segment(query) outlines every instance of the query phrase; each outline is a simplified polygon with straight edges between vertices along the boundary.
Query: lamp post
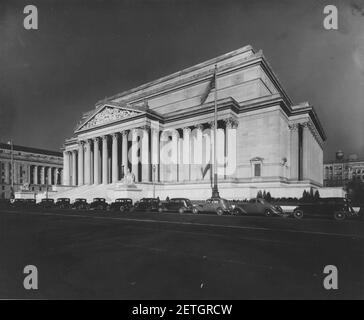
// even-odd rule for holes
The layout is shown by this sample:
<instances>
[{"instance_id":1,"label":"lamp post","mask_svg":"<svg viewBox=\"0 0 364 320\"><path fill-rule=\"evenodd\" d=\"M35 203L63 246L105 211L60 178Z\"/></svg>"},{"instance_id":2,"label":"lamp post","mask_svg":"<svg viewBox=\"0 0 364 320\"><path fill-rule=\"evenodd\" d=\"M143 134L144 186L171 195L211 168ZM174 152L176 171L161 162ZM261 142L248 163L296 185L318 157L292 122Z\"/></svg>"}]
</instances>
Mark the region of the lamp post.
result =
<instances>
[{"instance_id":1,"label":"lamp post","mask_svg":"<svg viewBox=\"0 0 364 320\"><path fill-rule=\"evenodd\" d=\"M214 158L213 163L213 180L212 197L215 198L220 198L218 187L217 165L217 149L216 151L217 143L217 92L217 65L215 65L214 76L215 85L214 96L214 128L213 132L214 136L214 144L213 148L214 152L213 157Z\"/></svg>"}]
</instances>

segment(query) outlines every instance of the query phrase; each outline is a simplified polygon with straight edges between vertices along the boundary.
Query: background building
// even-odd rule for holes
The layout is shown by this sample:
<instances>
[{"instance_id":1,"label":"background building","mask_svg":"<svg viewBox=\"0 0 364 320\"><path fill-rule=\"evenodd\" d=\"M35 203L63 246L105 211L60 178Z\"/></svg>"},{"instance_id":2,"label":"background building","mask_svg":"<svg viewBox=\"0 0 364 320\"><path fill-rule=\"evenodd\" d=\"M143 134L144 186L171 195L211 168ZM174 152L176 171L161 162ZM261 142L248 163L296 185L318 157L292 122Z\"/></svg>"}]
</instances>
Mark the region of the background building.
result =
<instances>
[{"instance_id":1,"label":"background building","mask_svg":"<svg viewBox=\"0 0 364 320\"><path fill-rule=\"evenodd\" d=\"M356 154L351 154L345 158L345 154L340 150L336 154L335 161L328 161L324 163L324 186L331 187L342 187L346 185L346 183L354 178L360 179L364 182L364 159L360 159Z\"/></svg>"},{"instance_id":2,"label":"background building","mask_svg":"<svg viewBox=\"0 0 364 320\"><path fill-rule=\"evenodd\" d=\"M61 152L52 151L33 148L15 145L11 146L10 144L0 143L0 198L10 198L12 191L12 183L14 188L13 192L19 191L23 188L29 188L30 191L39 192L45 191L47 187L61 184L63 160L63 156Z\"/></svg>"}]
</instances>

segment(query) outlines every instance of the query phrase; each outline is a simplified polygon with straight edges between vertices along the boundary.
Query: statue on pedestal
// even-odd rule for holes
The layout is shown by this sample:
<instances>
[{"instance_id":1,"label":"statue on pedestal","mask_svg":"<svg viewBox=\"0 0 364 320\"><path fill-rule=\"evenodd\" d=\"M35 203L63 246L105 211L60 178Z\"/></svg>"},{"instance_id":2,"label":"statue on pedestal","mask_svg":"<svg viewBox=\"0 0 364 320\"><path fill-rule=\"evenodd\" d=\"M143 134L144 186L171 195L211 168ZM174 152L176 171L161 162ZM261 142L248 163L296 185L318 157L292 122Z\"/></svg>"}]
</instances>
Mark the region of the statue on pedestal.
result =
<instances>
[{"instance_id":1,"label":"statue on pedestal","mask_svg":"<svg viewBox=\"0 0 364 320\"><path fill-rule=\"evenodd\" d=\"M134 173L130 172L129 168L127 168L123 179L121 179L121 183L125 185L134 185L135 183L135 177Z\"/></svg>"}]
</instances>

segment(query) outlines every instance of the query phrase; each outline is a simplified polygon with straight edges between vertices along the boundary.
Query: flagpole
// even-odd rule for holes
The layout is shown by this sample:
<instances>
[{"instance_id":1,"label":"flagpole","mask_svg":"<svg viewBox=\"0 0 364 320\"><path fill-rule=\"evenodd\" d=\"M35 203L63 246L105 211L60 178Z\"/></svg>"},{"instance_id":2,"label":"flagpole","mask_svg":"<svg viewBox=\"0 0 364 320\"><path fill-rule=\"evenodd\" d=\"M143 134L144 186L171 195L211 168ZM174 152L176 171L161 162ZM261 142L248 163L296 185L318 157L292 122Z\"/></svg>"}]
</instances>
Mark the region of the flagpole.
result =
<instances>
[{"instance_id":1,"label":"flagpole","mask_svg":"<svg viewBox=\"0 0 364 320\"><path fill-rule=\"evenodd\" d=\"M212 197L217 198L219 198L218 184L217 177L217 152L216 148L217 142L216 144L217 138L217 64L215 64L214 77L215 82L214 99L214 154L213 173L213 177L214 179L212 191Z\"/></svg>"}]
</instances>

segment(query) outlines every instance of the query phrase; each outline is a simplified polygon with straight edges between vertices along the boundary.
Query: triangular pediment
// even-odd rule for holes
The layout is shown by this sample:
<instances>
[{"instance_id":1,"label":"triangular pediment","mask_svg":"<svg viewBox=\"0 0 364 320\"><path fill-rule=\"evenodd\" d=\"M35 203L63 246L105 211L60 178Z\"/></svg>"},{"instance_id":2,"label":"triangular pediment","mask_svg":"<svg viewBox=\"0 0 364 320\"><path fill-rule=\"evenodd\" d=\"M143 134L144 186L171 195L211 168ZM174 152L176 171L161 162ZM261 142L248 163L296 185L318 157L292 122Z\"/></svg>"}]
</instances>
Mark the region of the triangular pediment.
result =
<instances>
[{"instance_id":1,"label":"triangular pediment","mask_svg":"<svg viewBox=\"0 0 364 320\"><path fill-rule=\"evenodd\" d=\"M100 126L111 123L128 118L131 118L138 115L145 113L144 111L136 110L131 108L115 106L111 105L103 105L97 109L94 113L90 114L85 121L83 121L76 131L80 131Z\"/></svg>"}]
</instances>

